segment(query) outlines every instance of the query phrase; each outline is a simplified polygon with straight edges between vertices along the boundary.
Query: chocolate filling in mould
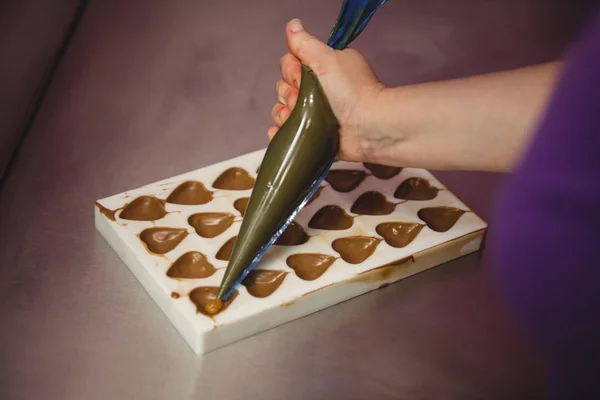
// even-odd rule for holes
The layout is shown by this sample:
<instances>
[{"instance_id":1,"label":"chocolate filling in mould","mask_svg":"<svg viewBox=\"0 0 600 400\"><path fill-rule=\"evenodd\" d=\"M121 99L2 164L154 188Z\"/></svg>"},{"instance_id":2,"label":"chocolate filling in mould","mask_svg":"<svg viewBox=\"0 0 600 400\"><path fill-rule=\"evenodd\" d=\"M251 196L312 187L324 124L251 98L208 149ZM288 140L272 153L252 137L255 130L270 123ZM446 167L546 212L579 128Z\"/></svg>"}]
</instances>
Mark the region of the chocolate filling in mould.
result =
<instances>
[{"instance_id":1,"label":"chocolate filling in mould","mask_svg":"<svg viewBox=\"0 0 600 400\"><path fill-rule=\"evenodd\" d=\"M329 173L325 180L329 183L334 190L343 193L350 192L358 187L363 181L367 175L364 170L352 170L336 169L332 169Z\"/></svg>"},{"instance_id":2,"label":"chocolate filling in mould","mask_svg":"<svg viewBox=\"0 0 600 400\"><path fill-rule=\"evenodd\" d=\"M145 243L149 251L156 254L165 254L172 250L187 237L188 233L187 229L182 229L166 227L155 227L151 228L147 228L140 233L140 240Z\"/></svg>"},{"instance_id":3,"label":"chocolate filling in mould","mask_svg":"<svg viewBox=\"0 0 600 400\"><path fill-rule=\"evenodd\" d=\"M376 226L376 231L385 241L389 245L395 248L402 248L413 242L425 225L415 223L397 222L391 222L387 223L381 223Z\"/></svg>"},{"instance_id":4,"label":"chocolate filling in mould","mask_svg":"<svg viewBox=\"0 0 600 400\"><path fill-rule=\"evenodd\" d=\"M122 219L138 221L153 221L161 219L167 214L165 207L165 201L152 196L140 196L135 199L124 207L119 216Z\"/></svg>"},{"instance_id":5,"label":"chocolate filling in mould","mask_svg":"<svg viewBox=\"0 0 600 400\"><path fill-rule=\"evenodd\" d=\"M312 281L323 275L331 265L335 262L336 258L328 255L315 253L306 253L304 254L295 254L288 257L286 261L287 265L291 268L300 279L308 281Z\"/></svg>"},{"instance_id":6,"label":"chocolate filling in mould","mask_svg":"<svg viewBox=\"0 0 600 400\"><path fill-rule=\"evenodd\" d=\"M197 251L190 251L179 257L171 266L167 272L167 276L171 278L192 279L200 279L212 276L216 270L212 264L207 259L205 255Z\"/></svg>"},{"instance_id":7,"label":"chocolate filling in mould","mask_svg":"<svg viewBox=\"0 0 600 400\"><path fill-rule=\"evenodd\" d=\"M401 183L394 193L394 197L398 199L420 201L432 200L438 195L439 189L432 186L428 180L422 178L414 177L408 179Z\"/></svg>"},{"instance_id":8,"label":"chocolate filling in mould","mask_svg":"<svg viewBox=\"0 0 600 400\"><path fill-rule=\"evenodd\" d=\"M235 191L252 189L255 183L255 179L245 170L241 168L237 167L233 167L226 170L214 181L213 186L215 189L228 190L233 190Z\"/></svg>"},{"instance_id":9,"label":"chocolate filling in mould","mask_svg":"<svg viewBox=\"0 0 600 400\"><path fill-rule=\"evenodd\" d=\"M355 236L351 237L345 237L334 240L332 244L332 248L339 253L341 258L345 261L351 264L359 264L363 262L373 254L382 239L374 237Z\"/></svg>"},{"instance_id":10,"label":"chocolate filling in mould","mask_svg":"<svg viewBox=\"0 0 600 400\"><path fill-rule=\"evenodd\" d=\"M195 181L186 181L173 190L167 199L167 203L182 205L202 205L208 203L213 200L213 193L207 189L201 182Z\"/></svg>"},{"instance_id":11,"label":"chocolate filling in mould","mask_svg":"<svg viewBox=\"0 0 600 400\"><path fill-rule=\"evenodd\" d=\"M231 213L217 212L207 212L205 213L199 213L191 215L188 219L188 223L193 227L198 235L204 238L213 238L223 233L232 225L235 220L235 216Z\"/></svg>"},{"instance_id":12,"label":"chocolate filling in mould","mask_svg":"<svg viewBox=\"0 0 600 400\"><path fill-rule=\"evenodd\" d=\"M436 199L440 190L431 184L436 179L423 169L407 179L398 178L403 169L369 164L359 165L338 161L328 178L308 202L312 207L303 209L274 244L285 247L272 252L247 275L240 286L224 304L216 299L220 270L231 257L239 229L239 222L244 216L249 198L248 191L241 194L216 192L251 190L255 183L254 178L237 165L257 165L262 155L256 154L253 159L233 160L222 166L213 166L170 179L168 184L158 183L97 201L96 220L98 228L136 274L146 277L141 283L161 306L197 353L204 353L261 331L266 326L278 325L305 315L308 309L320 309L319 304L334 304L480 249L487 225L450 193L433 204L414 209L416 202ZM140 224L124 223L116 217L145 221ZM360 188L368 178L372 186L361 193ZM279 307L290 306L282 320ZM182 246L187 248L173 257L168 256ZM159 269L165 259L172 263L163 270ZM206 176L218 178L205 186ZM348 288L327 289L338 284ZM156 262L148 262L148 257L157 257ZM408 201L409 207L397 206ZM169 218L156 222L170 213ZM164 201L161 194L169 195ZM235 301L235 311L230 306Z\"/></svg>"},{"instance_id":13,"label":"chocolate filling in mould","mask_svg":"<svg viewBox=\"0 0 600 400\"><path fill-rule=\"evenodd\" d=\"M240 198L234 201L234 208L240 213L243 218L248 207L249 197L243 197L245 198Z\"/></svg>"},{"instance_id":14,"label":"chocolate filling in mould","mask_svg":"<svg viewBox=\"0 0 600 400\"><path fill-rule=\"evenodd\" d=\"M277 290L283 282L287 274L287 272L279 270L260 270L251 270L242 282L242 283L251 295L258 298L264 298L269 296Z\"/></svg>"},{"instance_id":15,"label":"chocolate filling in mould","mask_svg":"<svg viewBox=\"0 0 600 400\"><path fill-rule=\"evenodd\" d=\"M336 205L327 205L318 210L311 219L308 225L310 228L324 230L345 230L353 226L354 219L349 215L340 207Z\"/></svg>"},{"instance_id":16,"label":"chocolate filling in mould","mask_svg":"<svg viewBox=\"0 0 600 400\"><path fill-rule=\"evenodd\" d=\"M393 167L370 163L365 163L363 164L372 174L372 175L379 179L386 180L390 179L398 175L402 171L402 167Z\"/></svg>"},{"instance_id":17,"label":"chocolate filling in mould","mask_svg":"<svg viewBox=\"0 0 600 400\"><path fill-rule=\"evenodd\" d=\"M353 204L350 211L353 213L363 215L388 215L393 213L397 205L403 203L393 203L388 201L382 193L375 191L370 191L362 194Z\"/></svg>"},{"instance_id":18,"label":"chocolate filling in mould","mask_svg":"<svg viewBox=\"0 0 600 400\"><path fill-rule=\"evenodd\" d=\"M458 219L467 211L452 207L443 207L438 207L424 208L418 211L418 217L425 222L430 229L437 232L445 232L451 229L455 225Z\"/></svg>"},{"instance_id":19,"label":"chocolate filling in mould","mask_svg":"<svg viewBox=\"0 0 600 400\"><path fill-rule=\"evenodd\" d=\"M223 261L227 261L230 259L237 236L234 236L222 245L222 246L217 253L215 257L217 259Z\"/></svg>"},{"instance_id":20,"label":"chocolate filling in mould","mask_svg":"<svg viewBox=\"0 0 600 400\"><path fill-rule=\"evenodd\" d=\"M274 245L285 246L296 246L304 244L308 242L309 237L300 224L294 221L293 221L275 242Z\"/></svg>"},{"instance_id":21,"label":"chocolate filling in mould","mask_svg":"<svg viewBox=\"0 0 600 400\"><path fill-rule=\"evenodd\" d=\"M218 311L213 313L209 311L213 303L216 299L218 287L209 287L205 286L203 287L198 287L192 290L189 294L189 298L196 307L197 312L211 317L214 315L224 312L231 304L235 300L239 293L237 290L233 291L227 301L222 302L222 307Z\"/></svg>"}]
</instances>

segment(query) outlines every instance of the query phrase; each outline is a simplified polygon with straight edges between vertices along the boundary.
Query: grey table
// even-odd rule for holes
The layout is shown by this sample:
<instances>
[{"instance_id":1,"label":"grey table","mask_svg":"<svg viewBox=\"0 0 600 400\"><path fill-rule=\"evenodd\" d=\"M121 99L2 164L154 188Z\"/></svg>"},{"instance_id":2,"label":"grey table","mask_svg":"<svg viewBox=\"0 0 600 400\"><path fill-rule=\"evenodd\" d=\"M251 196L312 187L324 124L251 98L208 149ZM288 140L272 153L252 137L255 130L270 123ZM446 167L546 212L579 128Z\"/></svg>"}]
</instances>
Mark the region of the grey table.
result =
<instances>
[{"instance_id":1,"label":"grey table","mask_svg":"<svg viewBox=\"0 0 600 400\"><path fill-rule=\"evenodd\" d=\"M283 30L286 20L299 16L314 34L325 37L337 14L340 2L319 0L246 2L172 1L91 1L91 3L5 185L0 191L0 399L238 399L531 399L539 397L543 383L543 364L509 317L493 288L486 253L473 255L285 325L201 357L196 356L93 227L93 200L264 147L279 60L285 49ZM581 15L556 1L514 0L503 2L428 0L420 1L391 1L357 42L386 83L395 85L483 72L552 59L560 54ZM444 172L437 175L470 206L493 225L493 203L505 177L493 174Z\"/></svg>"}]
</instances>

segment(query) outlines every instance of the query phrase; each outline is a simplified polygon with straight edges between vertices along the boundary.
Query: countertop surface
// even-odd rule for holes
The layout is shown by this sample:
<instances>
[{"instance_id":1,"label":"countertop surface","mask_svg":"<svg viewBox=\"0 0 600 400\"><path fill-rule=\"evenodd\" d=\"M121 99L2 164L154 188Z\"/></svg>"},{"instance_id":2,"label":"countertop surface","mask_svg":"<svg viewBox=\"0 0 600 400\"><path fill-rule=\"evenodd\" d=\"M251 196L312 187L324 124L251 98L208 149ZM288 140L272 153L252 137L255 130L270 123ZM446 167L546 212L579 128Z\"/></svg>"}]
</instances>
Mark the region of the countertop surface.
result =
<instances>
[{"instance_id":1,"label":"countertop surface","mask_svg":"<svg viewBox=\"0 0 600 400\"><path fill-rule=\"evenodd\" d=\"M352 399L532 399L540 397L544 366L508 315L494 289L487 252L466 257L239 342L198 358L93 226L94 200L265 147L279 59L285 50L283 31L286 20L299 16L318 37L325 37L339 11L339 1L272 1L261 11L246 2L203 2L171 1L144 2L92 0L32 129L0 193L0 352L0 398L5 399ZM385 83L396 85L489 71L549 60L560 54L576 20L557 1L453 2L428 0L417 2L390 2L354 46L364 50ZM494 173L432 172L493 227L493 206L505 177Z\"/></svg>"}]
</instances>

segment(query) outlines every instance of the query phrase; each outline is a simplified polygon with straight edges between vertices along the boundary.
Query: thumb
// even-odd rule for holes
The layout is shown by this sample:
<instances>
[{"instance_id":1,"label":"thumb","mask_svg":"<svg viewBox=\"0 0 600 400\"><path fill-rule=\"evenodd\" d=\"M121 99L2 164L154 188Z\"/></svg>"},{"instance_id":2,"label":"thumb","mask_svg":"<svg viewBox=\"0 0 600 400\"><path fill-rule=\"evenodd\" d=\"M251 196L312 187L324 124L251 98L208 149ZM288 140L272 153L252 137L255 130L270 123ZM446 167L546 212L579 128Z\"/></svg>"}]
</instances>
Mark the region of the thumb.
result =
<instances>
[{"instance_id":1,"label":"thumb","mask_svg":"<svg viewBox=\"0 0 600 400\"><path fill-rule=\"evenodd\" d=\"M299 59L301 63L307 66L313 70L317 76L327 73L326 69L329 61L334 55L334 50L323 42L308 33L305 29L300 20L294 19L287 24L286 31L287 42L291 53Z\"/></svg>"}]
</instances>

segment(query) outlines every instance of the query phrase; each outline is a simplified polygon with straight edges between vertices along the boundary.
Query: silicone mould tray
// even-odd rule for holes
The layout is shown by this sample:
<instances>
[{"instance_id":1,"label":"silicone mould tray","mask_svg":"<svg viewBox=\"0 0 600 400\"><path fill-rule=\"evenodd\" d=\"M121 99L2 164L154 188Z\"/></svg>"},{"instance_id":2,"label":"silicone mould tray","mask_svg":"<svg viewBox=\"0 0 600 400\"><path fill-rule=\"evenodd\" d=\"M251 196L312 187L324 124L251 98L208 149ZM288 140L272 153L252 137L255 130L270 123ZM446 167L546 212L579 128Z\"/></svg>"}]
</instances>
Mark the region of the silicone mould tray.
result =
<instances>
[{"instance_id":1,"label":"silicone mould tray","mask_svg":"<svg viewBox=\"0 0 600 400\"><path fill-rule=\"evenodd\" d=\"M225 244L237 235L242 217L239 209L234 206L236 200L249 197L252 189L232 190L216 189L213 185L222 173L233 168L254 178L265 151L261 150L99 200L95 203L95 221L97 229L123 261L197 354L202 354L276 326L299 318L457 258L481 250L488 225L474 213L426 170L405 168L382 180L363 164L336 162L329 176L340 175L336 170L355 170L354 174L342 172L342 180L328 179L314 198L299 214L295 220L302 239L271 247L256 269L280 271L239 286L237 295L225 310L212 317L200 313L189 295L195 288L218 288L227 262L219 252ZM189 181L202 183L213 199L199 205L184 205L167 202L168 196L181 184ZM122 210L149 195L164 207L165 215L147 216L145 221L120 218ZM148 228L180 228L166 247L154 254L140 234ZM315 215L324 208L340 211L351 220L351 227L341 230L315 229L310 226L321 226ZM220 227L208 221L209 234L201 230L202 237L190 223L190 215L214 213L228 216ZM397 188L403 184L410 189L410 182L438 189L425 188L425 200L405 200L396 197L415 197ZM364 205L385 210L376 215L355 214L351 210L356 200L366 192ZM319 254L320 265L299 270L297 261L316 260L301 254ZM416 237L402 240L402 229L396 223L417 229ZM180 257L197 261L182 267ZM383 195L386 200L377 206Z\"/></svg>"}]
</instances>

